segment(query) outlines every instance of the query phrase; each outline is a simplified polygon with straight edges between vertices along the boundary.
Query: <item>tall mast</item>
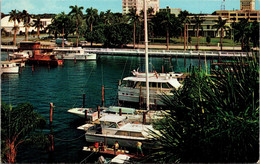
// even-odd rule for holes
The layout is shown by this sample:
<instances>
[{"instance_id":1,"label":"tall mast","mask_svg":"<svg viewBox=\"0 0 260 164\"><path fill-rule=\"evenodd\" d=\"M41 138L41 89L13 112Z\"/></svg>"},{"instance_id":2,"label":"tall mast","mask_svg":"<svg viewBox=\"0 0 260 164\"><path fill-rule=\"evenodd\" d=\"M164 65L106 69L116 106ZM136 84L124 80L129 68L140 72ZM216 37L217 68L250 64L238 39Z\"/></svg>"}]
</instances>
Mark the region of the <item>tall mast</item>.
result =
<instances>
[{"instance_id":1,"label":"tall mast","mask_svg":"<svg viewBox=\"0 0 260 164\"><path fill-rule=\"evenodd\" d=\"M149 104L150 104L149 99L150 95L149 97L149 75L148 77L149 73L148 60L148 35L147 20L147 13L146 4L146 0L144 0L144 23L145 39L145 64L146 80L146 109L148 112L149 108Z\"/></svg>"}]
</instances>

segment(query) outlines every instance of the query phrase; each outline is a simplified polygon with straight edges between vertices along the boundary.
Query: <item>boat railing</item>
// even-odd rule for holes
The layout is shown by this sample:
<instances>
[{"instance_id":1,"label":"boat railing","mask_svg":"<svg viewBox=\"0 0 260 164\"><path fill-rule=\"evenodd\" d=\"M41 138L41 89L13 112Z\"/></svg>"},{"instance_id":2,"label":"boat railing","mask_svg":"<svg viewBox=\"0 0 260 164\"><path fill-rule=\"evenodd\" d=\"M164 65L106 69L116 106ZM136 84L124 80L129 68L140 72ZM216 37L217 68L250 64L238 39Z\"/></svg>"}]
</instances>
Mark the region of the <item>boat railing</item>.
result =
<instances>
[{"instance_id":1,"label":"boat railing","mask_svg":"<svg viewBox=\"0 0 260 164\"><path fill-rule=\"evenodd\" d=\"M164 50L154 49L150 49L148 50L149 54L163 54L180 55L178 54L193 56L199 56L197 55L206 56L228 56L233 57L231 56L237 57L241 56L242 57L250 56L253 54L250 52L238 52L220 51L203 51L185 50L187 51L181 50ZM103 52L120 53L124 53L137 54L141 54L145 53L145 50L143 49L129 49L111 48L84 48L85 51L92 52Z\"/></svg>"}]
</instances>

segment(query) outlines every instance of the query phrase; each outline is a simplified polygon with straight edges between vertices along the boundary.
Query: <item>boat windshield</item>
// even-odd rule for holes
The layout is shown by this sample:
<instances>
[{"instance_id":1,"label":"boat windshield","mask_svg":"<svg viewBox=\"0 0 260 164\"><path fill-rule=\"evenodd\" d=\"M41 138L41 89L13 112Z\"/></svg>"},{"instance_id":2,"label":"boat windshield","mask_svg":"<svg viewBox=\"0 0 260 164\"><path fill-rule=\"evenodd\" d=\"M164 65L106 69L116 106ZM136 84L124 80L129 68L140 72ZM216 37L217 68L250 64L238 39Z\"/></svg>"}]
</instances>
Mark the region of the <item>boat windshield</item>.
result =
<instances>
[{"instance_id":1,"label":"boat windshield","mask_svg":"<svg viewBox=\"0 0 260 164\"><path fill-rule=\"evenodd\" d=\"M124 87L134 87L135 86L135 82L134 81L124 80L123 79L121 86Z\"/></svg>"},{"instance_id":2,"label":"boat windshield","mask_svg":"<svg viewBox=\"0 0 260 164\"><path fill-rule=\"evenodd\" d=\"M117 135L125 136L138 137L144 137L141 132L136 132L122 131L118 131L114 134Z\"/></svg>"}]
</instances>

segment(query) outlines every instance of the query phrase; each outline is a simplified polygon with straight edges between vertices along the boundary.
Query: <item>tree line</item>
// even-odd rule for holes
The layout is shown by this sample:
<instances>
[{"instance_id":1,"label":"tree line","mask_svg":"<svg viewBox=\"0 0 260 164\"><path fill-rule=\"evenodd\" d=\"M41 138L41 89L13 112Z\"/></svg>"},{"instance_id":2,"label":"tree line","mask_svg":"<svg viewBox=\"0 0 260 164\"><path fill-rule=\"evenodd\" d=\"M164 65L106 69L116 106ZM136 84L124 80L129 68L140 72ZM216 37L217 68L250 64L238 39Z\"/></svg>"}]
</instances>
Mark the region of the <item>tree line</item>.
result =
<instances>
[{"instance_id":1,"label":"tree line","mask_svg":"<svg viewBox=\"0 0 260 164\"><path fill-rule=\"evenodd\" d=\"M62 36L63 38L67 38L71 35L76 34L76 46L78 46L80 38L84 38L86 40L91 42L91 46L94 43L101 43L106 47L122 47L129 43L133 43L134 49L136 43L142 43L143 41L144 30L143 23L144 20L143 11L138 14L135 8L130 9L129 13L124 15L121 13L114 13L109 10L105 12L102 11L98 14L98 10L91 7L86 9L84 14L84 7L75 5L76 6L70 6L71 11L67 14L63 12L53 16L52 22L46 29L50 35L54 35L55 37ZM199 14L194 15L194 19L190 19L192 14L185 10L180 12L178 16L166 11L154 13L153 7L147 10L148 18L148 35L151 41L154 38L165 38L167 48L169 50L170 38L183 38L184 50L186 50L191 41L188 30L192 23L194 33L197 38L196 47L197 51L199 48L199 43L200 31L204 31L202 25L205 20ZM237 43L241 43L242 50L250 50L250 46L259 47L259 23L255 22L249 22L248 19L244 19L239 22L235 22L228 26L227 21L220 17L214 22L217 23L213 26L216 30L221 32L220 40L221 49L222 51L223 44L224 32ZM25 9L23 12L12 10L10 13L10 17L9 21L18 21L18 24L22 19L26 30L30 26L37 28L38 39L39 37L39 31L42 27L41 24L40 17L33 21L33 24L30 24L31 16ZM18 25L14 24L14 45L15 43L16 33ZM25 40L27 40L27 30L25 32Z\"/></svg>"}]
</instances>

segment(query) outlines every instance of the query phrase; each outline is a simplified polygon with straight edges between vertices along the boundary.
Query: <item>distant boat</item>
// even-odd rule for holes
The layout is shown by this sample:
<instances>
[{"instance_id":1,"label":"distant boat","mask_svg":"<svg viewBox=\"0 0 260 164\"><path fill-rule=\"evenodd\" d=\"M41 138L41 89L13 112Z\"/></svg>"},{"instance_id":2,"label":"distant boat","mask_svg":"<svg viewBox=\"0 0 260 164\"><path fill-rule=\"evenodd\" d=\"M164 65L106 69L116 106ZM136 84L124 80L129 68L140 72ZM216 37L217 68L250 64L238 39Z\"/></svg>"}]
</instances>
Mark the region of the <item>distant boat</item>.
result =
<instances>
[{"instance_id":1,"label":"distant boat","mask_svg":"<svg viewBox=\"0 0 260 164\"><path fill-rule=\"evenodd\" d=\"M15 52L11 54L9 54L9 57L12 59L28 59L29 57L30 52L32 55L32 51L18 51L20 52Z\"/></svg>"},{"instance_id":2,"label":"distant boat","mask_svg":"<svg viewBox=\"0 0 260 164\"><path fill-rule=\"evenodd\" d=\"M3 61L1 61L1 73L8 74L12 74L19 73L19 66L17 66L15 62Z\"/></svg>"},{"instance_id":3,"label":"distant boat","mask_svg":"<svg viewBox=\"0 0 260 164\"><path fill-rule=\"evenodd\" d=\"M22 41L24 42L20 42L19 50L21 50L27 52L28 50L29 54L28 62L29 64L42 65L56 66L62 64L62 60L58 60L53 52L53 47L51 46L47 46L41 45L41 43L40 42L28 41ZM32 51L32 53L29 52Z\"/></svg>"},{"instance_id":4,"label":"distant boat","mask_svg":"<svg viewBox=\"0 0 260 164\"><path fill-rule=\"evenodd\" d=\"M59 59L70 60L96 60L96 54L92 53L89 53L85 51L85 50L81 48L83 47L67 47L61 48L63 47L58 47L54 49L54 52L56 52L56 54Z\"/></svg>"}]
</instances>

